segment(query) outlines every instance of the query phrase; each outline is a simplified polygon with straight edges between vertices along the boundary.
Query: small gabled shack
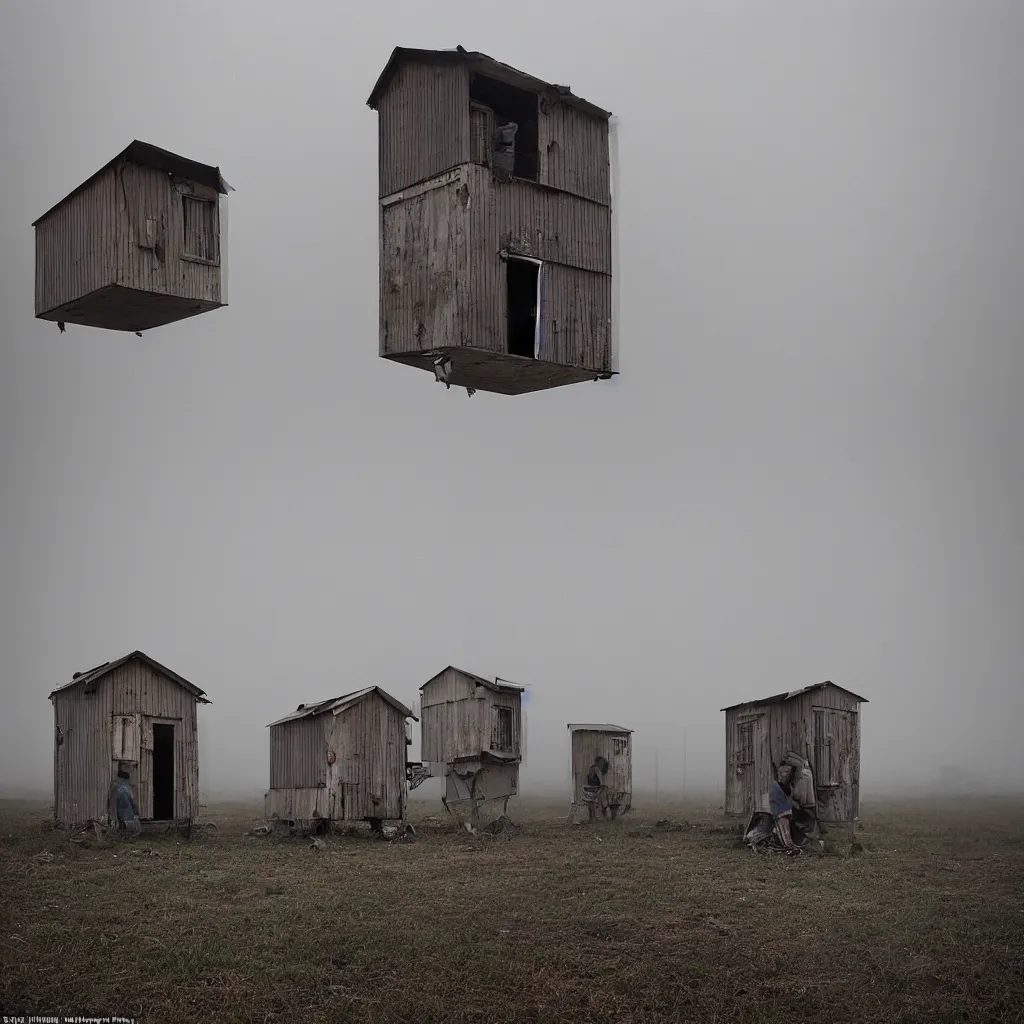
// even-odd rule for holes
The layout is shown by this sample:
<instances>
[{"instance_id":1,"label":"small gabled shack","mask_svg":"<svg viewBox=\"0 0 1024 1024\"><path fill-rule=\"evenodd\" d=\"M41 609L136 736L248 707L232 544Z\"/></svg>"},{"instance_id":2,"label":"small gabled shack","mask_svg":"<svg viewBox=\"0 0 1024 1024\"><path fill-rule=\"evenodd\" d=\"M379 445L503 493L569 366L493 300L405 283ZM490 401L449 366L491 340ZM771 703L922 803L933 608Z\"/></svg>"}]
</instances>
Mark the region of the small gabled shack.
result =
<instances>
[{"instance_id":1,"label":"small gabled shack","mask_svg":"<svg viewBox=\"0 0 1024 1024\"><path fill-rule=\"evenodd\" d=\"M421 756L431 775L446 777L445 806L468 804L475 819L484 801L502 800L505 808L510 797L518 794L519 770L523 755L522 687L496 678L491 680L449 665L421 686Z\"/></svg>"},{"instance_id":2,"label":"small gabled shack","mask_svg":"<svg viewBox=\"0 0 1024 1024\"><path fill-rule=\"evenodd\" d=\"M604 777L606 802L613 818L628 811L631 806L632 776L632 762L631 729L611 724L577 724L570 723L568 727L570 738L572 794L572 804L575 809L583 803L583 789L589 769L597 757L603 757L609 766Z\"/></svg>"},{"instance_id":3,"label":"small gabled shack","mask_svg":"<svg viewBox=\"0 0 1024 1024\"><path fill-rule=\"evenodd\" d=\"M267 819L289 821L305 828L319 821L369 821L377 826L386 821L404 821L407 811L407 720L416 720L412 711L378 686L371 686L347 695L313 704L300 704L294 712L270 725L270 787L264 799Z\"/></svg>"},{"instance_id":4,"label":"small gabled shack","mask_svg":"<svg viewBox=\"0 0 1024 1024\"><path fill-rule=\"evenodd\" d=\"M769 812L768 789L780 764L798 759L810 767L818 821L844 825L859 817L860 729L860 705L868 700L828 680L796 690L723 708L726 716L726 814L747 816L754 812Z\"/></svg>"},{"instance_id":5,"label":"small gabled shack","mask_svg":"<svg viewBox=\"0 0 1024 1024\"><path fill-rule=\"evenodd\" d=\"M142 332L227 305L225 267L227 186L218 168L191 160L143 142L135 141L34 222L36 248L35 317L56 322L63 331L65 323L117 331Z\"/></svg>"},{"instance_id":6,"label":"small gabled shack","mask_svg":"<svg viewBox=\"0 0 1024 1024\"><path fill-rule=\"evenodd\" d=\"M76 672L70 681L50 693L55 725L54 768L54 815L57 822L68 826L108 818L110 786L120 767L128 772L143 822L192 822L199 816L197 705L211 703L201 689L139 650L84 672Z\"/></svg>"}]
</instances>

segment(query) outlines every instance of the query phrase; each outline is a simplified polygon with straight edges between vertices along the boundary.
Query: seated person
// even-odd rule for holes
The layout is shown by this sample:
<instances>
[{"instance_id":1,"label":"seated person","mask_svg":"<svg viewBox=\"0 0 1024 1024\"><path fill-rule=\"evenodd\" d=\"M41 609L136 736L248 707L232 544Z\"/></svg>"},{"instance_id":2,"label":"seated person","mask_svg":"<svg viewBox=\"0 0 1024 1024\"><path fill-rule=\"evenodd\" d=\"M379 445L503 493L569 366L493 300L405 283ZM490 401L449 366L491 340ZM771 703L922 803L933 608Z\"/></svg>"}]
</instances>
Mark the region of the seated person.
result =
<instances>
[{"instance_id":1,"label":"seated person","mask_svg":"<svg viewBox=\"0 0 1024 1024\"><path fill-rule=\"evenodd\" d=\"M607 816L608 811L606 790L604 782L604 777L608 769L608 762L603 756L597 756L588 770L583 787L583 800L588 809L588 817L591 821L595 815L595 804L600 808L602 816Z\"/></svg>"},{"instance_id":2,"label":"seated person","mask_svg":"<svg viewBox=\"0 0 1024 1024\"><path fill-rule=\"evenodd\" d=\"M799 808L799 804L793 799L791 786L793 773L792 765L784 763L777 768L777 780L772 782L769 787L769 805L780 838L784 847L789 851L795 852L798 848L793 839L791 828L794 810Z\"/></svg>"}]
</instances>

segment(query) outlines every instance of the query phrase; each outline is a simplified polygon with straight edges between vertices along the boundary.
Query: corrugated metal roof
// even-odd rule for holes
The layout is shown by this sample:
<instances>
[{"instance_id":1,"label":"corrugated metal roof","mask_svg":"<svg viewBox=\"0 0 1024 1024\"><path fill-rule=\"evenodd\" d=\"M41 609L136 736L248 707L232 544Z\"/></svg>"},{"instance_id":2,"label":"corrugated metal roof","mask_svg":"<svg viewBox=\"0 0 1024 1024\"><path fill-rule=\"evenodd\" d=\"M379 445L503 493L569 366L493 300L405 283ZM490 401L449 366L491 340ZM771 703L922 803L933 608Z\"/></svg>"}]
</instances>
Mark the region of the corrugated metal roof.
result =
<instances>
[{"instance_id":1,"label":"corrugated metal roof","mask_svg":"<svg viewBox=\"0 0 1024 1024\"><path fill-rule=\"evenodd\" d=\"M522 686L503 681L498 682L498 676L493 681L485 678L452 665L448 665L419 687L421 691L445 672L451 670L459 673L472 680L477 684L485 687L495 692L516 693L524 693L526 688Z\"/></svg>"},{"instance_id":2,"label":"corrugated metal roof","mask_svg":"<svg viewBox=\"0 0 1024 1024\"><path fill-rule=\"evenodd\" d=\"M108 169L121 161L154 168L175 176L188 179L218 190L222 195L234 190L224 180L218 167L197 162L135 139L128 147L116 156L33 222L34 227L70 199L84 189Z\"/></svg>"},{"instance_id":3,"label":"corrugated metal roof","mask_svg":"<svg viewBox=\"0 0 1024 1024\"><path fill-rule=\"evenodd\" d=\"M57 693L75 686L84 685L86 692L94 692L96 684L101 678L132 659L140 660L182 687L195 697L198 703L212 703L201 689L147 655L143 652L137 650L112 662L108 662L84 672L76 673L69 682L53 690L49 695L50 699Z\"/></svg>"},{"instance_id":4,"label":"corrugated metal roof","mask_svg":"<svg viewBox=\"0 0 1024 1024\"><path fill-rule=\"evenodd\" d=\"M611 733L633 733L632 729L611 724L588 724L570 723L567 728L572 732L585 731Z\"/></svg>"},{"instance_id":5,"label":"corrugated metal roof","mask_svg":"<svg viewBox=\"0 0 1024 1024\"><path fill-rule=\"evenodd\" d=\"M391 78L401 65L407 61L440 64L468 63L471 70L498 77L525 89L536 92L553 91L557 92L561 101L595 117L607 120L611 116L609 112L573 94L568 86L556 85L546 82L512 67L478 51L468 51L460 46L450 49L425 49L405 47L395 47L388 61L380 75L367 101L368 106L376 110L380 99Z\"/></svg>"},{"instance_id":6,"label":"corrugated metal roof","mask_svg":"<svg viewBox=\"0 0 1024 1024\"><path fill-rule=\"evenodd\" d=\"M406 717L418 721L412 711L379 686L371 686L349 694L315 703L299 705L295 712L269 724L267 728L288 722L329 712L337 716L376 691L383 699Z\"/></svg>"},{"instance_id":7,"label":"corrugated metal roof","mask_svg":"<svg viewBox=\"0 0 1024 1024\"><path fill-rule=\"evenodd\" d=\"M752 701L745 701L720 709L722 711L726 711L743 706L758 707L784 701L826 686L831 685L853 697L861 703L868 703L867 699L843 687L826 680L826 681L814 684L795 690L782 693L769 697Z\"/></svg>"}]
</instances>

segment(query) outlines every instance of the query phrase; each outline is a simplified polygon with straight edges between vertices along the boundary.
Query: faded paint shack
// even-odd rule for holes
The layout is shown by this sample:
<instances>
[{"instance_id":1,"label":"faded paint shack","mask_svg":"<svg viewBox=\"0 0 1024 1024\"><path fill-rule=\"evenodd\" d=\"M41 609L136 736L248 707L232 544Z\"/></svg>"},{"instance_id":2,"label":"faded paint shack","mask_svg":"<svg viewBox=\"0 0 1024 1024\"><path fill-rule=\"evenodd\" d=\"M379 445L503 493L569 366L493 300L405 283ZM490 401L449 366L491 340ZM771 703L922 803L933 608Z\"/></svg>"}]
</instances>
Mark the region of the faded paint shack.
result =
<instances>
[{"instance_id":1,"label":"faded paint shack","mask_svg":"<svg viewBox=\"0 0 1024 1024\"><path fill-rule=\"evenodd\" d=\"M607 724L569 724L570 742L570 768L573 806L579 806L583 801L583 789L589 769L599 755L608 761L608 770L604 778L608 805L618 814L623 814L631 808L632 783L632 730L619 726Z\"/></svg>"},{"instance_id":2,"label":"faded paint shack","mask_svg":"<svg viewBox=\"0 0 1024 1024\"><path fill-rule=\"evenodd\" d=\"M301 705L293 714L269 726L271 759L270 787L265 798L265 812L269 819L292 820L308 824L320 818L328 821L405 820L407 813L407 719L415 719L411 711L377 686L315 705Z\"/></svg>"},{"instance_id":3,"label":"faded paint shack","mask_svg":"<svg viewBox=\"0 0 1024 1024\"><path fill-rule=\"evenodd\" d=\"M613 222L608 113L571 94L477 53L395 49L368 102L380 115L380 356L428 371L447 365L441 378L447 385L511 395L604 378L616 372L612 318ZM533 110L517 134L521 148L513 176L497 174L492 148L501 118L472 92L478 80L487 80L491 96L509 86ZM536 287L517 284L509 256L540 261ZM523 351L523 319L532 325L536 343Z\"/></svg>"},{"instance_id":4,"label":"faded paint shack","mask_svg":"<svg viewBox=\"0 0 1024 1024\"><path fill-rule=\"evenodd\" d=\"M191 161L136 141L122 153L35 222L36 250L35 315L41 319L123 331L145 331L227 305L222 272L227 187L216 168Z\"/></svg>"},{"instance_id":5,"label":"faded paint shack","mask_svg":"<svg viewBox=\"0 0 1024 1024\"><path fill-rule=\"evenodd\" d=\"M201 690L139 651L80 675L50 694L54 712L55 736L54 761L54 815L57 822L68 826L108 818L109 788L120 764L128 770L142 820L195 821L199 815L197 703L210 703Z\"/></svg>"},{"instance_id":6,"label":"faded paint shack","mask_svg":"<svg viewBox=\"0 0 1024 1024\"><path fill-rule=\"evenodd\" d=\"M726 814L747 815L755 811L769 813L768 788L779 765L790 751L809 761L813 775L818 819L825 823L849 823L859 816L860 747L860 705L867 700L828 681L805 689L723 709L726 717Z\"/></svg>"}]
</instances>

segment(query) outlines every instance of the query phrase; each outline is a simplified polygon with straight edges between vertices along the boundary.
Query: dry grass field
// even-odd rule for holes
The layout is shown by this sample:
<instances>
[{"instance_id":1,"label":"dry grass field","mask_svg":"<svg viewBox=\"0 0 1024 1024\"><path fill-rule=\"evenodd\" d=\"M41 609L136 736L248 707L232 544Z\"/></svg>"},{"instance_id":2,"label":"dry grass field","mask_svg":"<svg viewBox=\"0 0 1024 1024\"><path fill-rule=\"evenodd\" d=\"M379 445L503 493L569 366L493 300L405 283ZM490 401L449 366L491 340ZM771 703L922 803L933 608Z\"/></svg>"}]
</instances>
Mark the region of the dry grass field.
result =
<instances>
[{"instance_id":1,"label":"dry grass field","mask_svg":"<svg viewBox=\"0 0 1024 1024\"><path fill-rule=\"evenodd\" d=\"M640 806L620 822L568 828L564 804L522 803L510 811L520 830L478 837L427 821L413 843L391 843L359 835L331 836L320 850L307 840L246 835L257 808L217 805L206 812L218 826L186 841L172 835L76 844L48 826L46 806L0 802L1 936L0 1013L118 1013L146 1021L563 1022L727 1021L942 1022L1024 1020L1024 799L976 801L955 829L934 804L867 804L851 856L762 857L736 845L737 824L726 831L714 806ZM439 804L414 802L413 821L438 812ZM658 816L688 823L674 831L652 828Z\"/></svg>"}]
</instances>

